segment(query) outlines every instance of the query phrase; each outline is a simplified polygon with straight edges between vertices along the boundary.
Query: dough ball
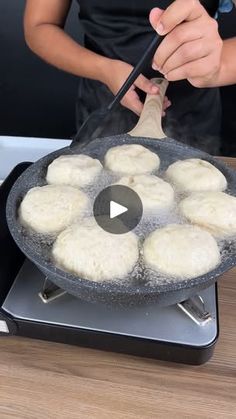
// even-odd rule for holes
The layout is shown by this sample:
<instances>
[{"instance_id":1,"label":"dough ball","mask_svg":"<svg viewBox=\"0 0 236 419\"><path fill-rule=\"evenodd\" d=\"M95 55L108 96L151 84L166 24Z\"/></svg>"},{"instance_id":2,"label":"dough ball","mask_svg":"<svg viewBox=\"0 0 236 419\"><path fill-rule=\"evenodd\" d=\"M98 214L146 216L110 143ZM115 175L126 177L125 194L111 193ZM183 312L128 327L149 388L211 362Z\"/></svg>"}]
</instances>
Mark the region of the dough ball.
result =
<instances>
[{"instance_id":1,"label":"dough ball","mask_svg":"<svg viewBox=\"0 0 236 419\"><path fill-rule=\"evenodd\" d=\"M156 176L152 175L139 175L135 176L131 176L123 177L116 183L118 184L126 186L132 189L137 193L141 200L143 205L144 212L149 212L156 210L161 210L166 209L172 206L174 202L174 191L172 187L168 183Z\"/></svg>"},{"instance_id":2,"label":"dough ball","mask_svg":"<svg viewBox=\"0 0 236 419\"><path fill-rule=\"evenodd\" d=\"M93 218L83 219L83 222L69 227L59 235L54 244L52 252L55 262L63 269L77 275L82 278L94 281L108 281L114 279L121 279L131 272L139 256L138 243L138 238L134 233L130 232L126 234L117 235L106 232L98 226Z\"/></svg>"},{"instance_id":3,"label":"dough ball","mask_svg":"<svg viewBox=\"0 0 236 419\"><path fill-rule=\"evenodd\" d=\"M144 258L146 265L155 270L169 276L179 277L183 279L198 277L214 269L220 262L220 253L215 239L207 232L196 226L172 224L160 229L154 231L145 239L143 250Z\"/></svg>"},{"instance_id":4,"label":"dough ball","mask_svg":"<svg viewBox=\"0 0 236 419\"><path fill-rule=\"evenodd\" d=\"M126 145L117 146L109 149L105 156L105 167L110 170L122 174L143 174L150 173L159 168L160 164L160 160L157 155L141 145L135 144L124 144Z\"/></svg>"},{"instance_id":5,"label":"dough ball","mask_svg":"<svg viewBox=\"0 0 236 419\"><path fill-rule=\"evenodd\" d=\"M89 184L93 182L95 178L99 175L103 167L99 160L95 159L83 154L77 155L63 155L54 160L48 167L46 179L49 184L68 185L79 187L84 187Z\"/></svg>"},{"instance_id":6,"label":"dough ball","mask_svg":"<svg viewBox=\"0 0 236 419\"><path fill-rule=\"evenodd\" d=\"M40 187L36 187L29 190L25 196L20 206L19 211L20 222L25 226L32 229L38 233L45 234L55 234L61 231L81 217L88 206L88 198L83 192L71 186L57 185L47 185Z\"/></svg>"},{"instance_id":7,"label":"dough ball","mask_svg":"<svg viewBox=\"0 0 236 419\"><path fill-rule=\"evenodd\" d=\"M204 160L194 158L192 159L180 160L170 165L166 172L167 178L174 183L179 190L187 192L210 191L221 191L227 189L227 182L225 176L215 167L210 163Z\"/></svg>"},{"instance_id":8,"label":"dough ball","mask_svg":"<svg viewBox=\"0 0 236 419\"><path fill-rule=\"evenodd\" d=\"M236 198L223 192L200 192L192 194L188 197L180 202L180 211L191 222L207 229L216 236L231 236L236 234Z\"/></svg>"}]
</instances>

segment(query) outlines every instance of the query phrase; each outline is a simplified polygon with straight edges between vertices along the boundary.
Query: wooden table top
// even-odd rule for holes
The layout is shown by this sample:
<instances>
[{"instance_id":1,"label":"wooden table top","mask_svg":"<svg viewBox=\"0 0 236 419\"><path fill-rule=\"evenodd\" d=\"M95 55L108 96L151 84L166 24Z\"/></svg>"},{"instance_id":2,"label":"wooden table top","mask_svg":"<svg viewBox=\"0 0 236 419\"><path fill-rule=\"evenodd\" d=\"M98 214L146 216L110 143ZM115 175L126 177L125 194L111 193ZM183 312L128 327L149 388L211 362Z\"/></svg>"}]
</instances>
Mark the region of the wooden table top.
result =
<instances>
[{"instance_id":1,"label":"wooden table top","mask_svg":"<svg viewBox=\"0 0 236 419\"><path fill-rule=\"evenodd\" d=\"M170 363L60 344L31 340L25 338L9 337L0 338L0 418L39 419L63 418L67 419L82 418L111 419L193 418L236 418L236 268L224 275L219 284L220 336L213 357L207 364L200 366L189 366ZM228 159L226 160L236 168L236 160Z\"/></svg>"}]
</instances>

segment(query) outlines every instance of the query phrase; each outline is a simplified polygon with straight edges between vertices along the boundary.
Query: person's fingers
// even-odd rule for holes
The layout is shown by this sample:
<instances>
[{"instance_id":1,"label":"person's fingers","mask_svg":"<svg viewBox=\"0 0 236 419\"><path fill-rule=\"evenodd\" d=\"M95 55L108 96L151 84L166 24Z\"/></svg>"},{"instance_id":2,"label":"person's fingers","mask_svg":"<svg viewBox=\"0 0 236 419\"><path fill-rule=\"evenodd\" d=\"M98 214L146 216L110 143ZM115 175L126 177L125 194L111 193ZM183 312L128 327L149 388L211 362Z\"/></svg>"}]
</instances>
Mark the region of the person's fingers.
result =
<instances>
[{"instance_id":1,"label":"person's fingers","mask_svg":"<svg viewBox=\"0 0 236 419\"><path fill-rule=\"evenodd\" d=\"M141 102L139 97L136 91L134 90L130 90L125 96L121 102L121 104L132 111L139 116L140 116L141 113L143 109L143 103ZM170 105L171 107L171 101L166 97L165 96L163 103L163 107L162 116L165 116L166 112L165 111Z\"/></svg>"},{"instance_id":2,"label":"person's fingers","mask_svg":"<svg viewBox=\"0 0 236 419\"><path fill-rule=\"evenodd\" d=\"M149 19L150 23L152 26L155 31L157 26L157 25L162 14L163 14L164 10L156 7L152 9L149 15Z\"/></svg>"},{"instance_id":3,"label":"person's fingers","mask_svg":"<svg viewBox=\"0 0 236 419\"><path fill-rule=\"evenodd\" d=\"M171 102L168 98L168 97L165 96L163 103L162 117L166 116L166 110L171 106Z\"/></svg>"},{"instance_id":4,"label":"person's fingers","mask_svg":"<svg viewBox=\"0 0 236 419\"><path fill-rule=\"evenodd\" d=\"M121 104L129 109L139 116L141 114L143 107L143 105L136 91L134 90L127 92L127 94L126 94L121 102Z\"/></svg>"},{"instance_id":5,"label":"person's fingers","mask_svg":"<svg viewBox=\"0 0 236 419\"><path fill-rule=\"evenodd\" d=\"M137 79L134 84L140 89L144 91L145 93L152 94L158 94L159 90L159 87L152 82L152 81L147 79L145 76L141 75L137 78Z\"/></svg>"},{"instance_id":6,"label":"person's fingers","mask_svg":"<svg viewBox=\"0 0 236 419\"><path fill-rule=\"evenodd\" d=\"M171 102L168 98L168 97L165 96L163 103L163 109L165 110L169 107L171 106Z\"/></svg>"},{"instance_id":7,"label":"person's fingers","mask_svg":"<svg viewBox=\"0 0 236 419\"><path fill-rule=\"evenodd\" d=\"M217 60L214 66L214 57L212 54L210 68L209 65L209 56L200 59L183 65L171 71L165 75L168 81L175 81L179 80L188 79L193 86L198 87L204 87L207 80L207 75L208 73L211 77L214 70L216 73L218 69ZM209 73L206 71L209 66Z\"/></svg>"},{"instance_id":8,"label":"person's fingers","mask_svg":"<svg viewBox=\"0 0 236 419\"><path fill-rule=\"evenodd\" d=\"M186 64L191 62L196 61L207 56L211 53L211 46L205 42L199 42L199 40L194 40L196 41L189 42L179 47L171 56L165 63L163 67L160 70L164 75Z\"/></svg>"},{"instance_id":9,"label":"person's fingers","mask_svg":"<svg viewBox=\"0 0 236 419\"><path fill-rule=\"evenodd\" d=\"M162 109L162 116L166 116L166 114L165 110L166 110L167 99L165 96Z\"/></svg>"},{"instance_id":10,"label":"person's fingers","mask_svg":"<svg viewBox=\"0 0 236 419\"><path fill-rule=\"evenodd\" d=\"M206 12L199 0L175 0L164 12L160 17L156 25L155 30L161 35L165 35L175 28L176 26L185 21L191 21L196 19L202 16Z\"/></svg>"},{"instance_id":11,"label":"person's fingers","mask_svg":"<svg viewBox=\"0 0 236 419\"><path fill-rule=\"evenodd\" d=\"M164 38L156 52L153 58L154 69L161 69L165 63L171 56L179 47L187 42L196 40L203 36L202 32L202 28L198 20L194 22L186 22L181 25L177 27Z\"/></svg>"}]
</instances>

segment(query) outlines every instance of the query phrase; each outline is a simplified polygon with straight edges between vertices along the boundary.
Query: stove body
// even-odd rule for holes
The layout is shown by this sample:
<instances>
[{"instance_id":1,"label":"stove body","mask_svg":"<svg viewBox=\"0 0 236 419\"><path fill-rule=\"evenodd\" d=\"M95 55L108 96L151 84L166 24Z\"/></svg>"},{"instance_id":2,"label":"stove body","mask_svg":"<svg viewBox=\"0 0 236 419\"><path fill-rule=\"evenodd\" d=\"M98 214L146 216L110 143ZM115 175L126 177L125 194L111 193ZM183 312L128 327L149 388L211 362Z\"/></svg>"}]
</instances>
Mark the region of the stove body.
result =
<instances>
[{"instance_id":1,"label":"stove body","mask_svg":"<svg viewBox=\"0 0 236 419\"><path fill-rule=\"evenodd\" d=\"M0 178L5 179L0 189L0 334L6 336L10 334L71 344L141 356L151 357L163 360L193 364L200 364L206 362L212 355L218 336L219 330L217 296L216 285L201 292L201 298L204 302L204 309L211 314L206 321L195 322L177 306L163 307L157 307L155 304L124 309L112 308L97 304L87 303L65 293L47 304L38 296L42 291L45 279L37 267L27 260L15 244L7 227L5 213L5 204L10 188L17 178L28 165L27 163L18 164L23 161L33 161L54 150L68 145L69 141L57 140L9 138L0 138Z\"/></svg>"}]
</instances>

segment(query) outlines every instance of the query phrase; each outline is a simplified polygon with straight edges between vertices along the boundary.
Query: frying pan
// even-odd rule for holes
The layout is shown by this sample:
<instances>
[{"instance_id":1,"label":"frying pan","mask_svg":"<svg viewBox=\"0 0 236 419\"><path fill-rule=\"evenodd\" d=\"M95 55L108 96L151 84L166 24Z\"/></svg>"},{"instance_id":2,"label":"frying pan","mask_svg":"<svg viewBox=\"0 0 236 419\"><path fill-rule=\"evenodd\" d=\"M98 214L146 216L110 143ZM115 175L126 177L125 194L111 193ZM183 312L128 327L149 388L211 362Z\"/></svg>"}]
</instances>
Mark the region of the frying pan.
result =
<instances>
[{"instance_id":1,"label":"frying pan","mask_svg":"<svg viewBox=\"0 0 236 419\"><path fill-rule=\"evenodd\" d=\"M83 150L78 149L74 146L60 149L42 158L33 164L20 176L11 189L7 203L6 212L9 229L15 241L24 254L55 284L69 293L81 299L91 302L99 302L108 304L129 305L143 304L155 302L160 305L169 305L181 302L195 295L201 290L206 288L215 282L217 278L236 264L236 245L230 243L225 245L224 252L226 256L222 259L222 263L214 270L206 274L190 280L154 285L142 283L138 284L120 284L116 282L96 283L63 271L54 265L49 256L48 247L34 240L32 236L24 231L18 221L18 210L20 202L29 189L37 185L44 185L48 165L57 157L67 154L75 154L81 151L94 158L98 158L102 161L107 150L111 147L124 144L141 144L159 155L161 160L161 171L165 170L170 164L179 159L198 158L207 160L219 169L226 176L230 193L236 196L236 172L225 164L206 153L166 137L162 130L161 123L161 117L162 103L168 83L162 79L154 79L160 85L160 96L147 96L143 111L136 127L127 134L95 139L85 146Z\"/></svg>"}]
</instances>

